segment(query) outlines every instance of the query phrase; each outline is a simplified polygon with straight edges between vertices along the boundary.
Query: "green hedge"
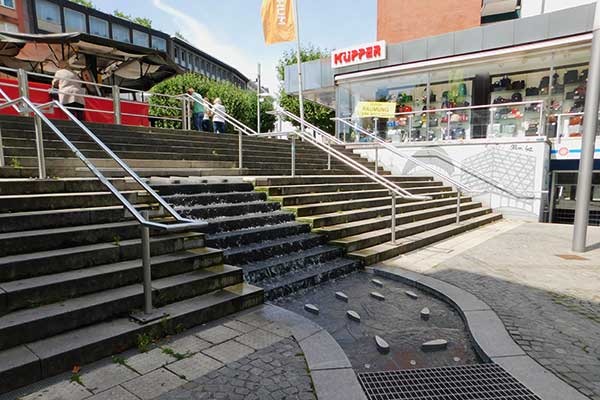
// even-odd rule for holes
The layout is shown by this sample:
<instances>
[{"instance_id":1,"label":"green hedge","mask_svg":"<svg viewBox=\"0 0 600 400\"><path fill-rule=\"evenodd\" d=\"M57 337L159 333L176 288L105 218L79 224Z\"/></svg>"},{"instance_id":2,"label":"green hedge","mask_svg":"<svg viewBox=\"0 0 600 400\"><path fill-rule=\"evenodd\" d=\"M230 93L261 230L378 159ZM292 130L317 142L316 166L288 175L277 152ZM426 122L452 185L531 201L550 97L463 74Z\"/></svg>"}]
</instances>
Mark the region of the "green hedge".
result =
<instances>
[{"instance_id":1,"label":"green hedge","mask_svg":"<svg viewBox=\"0 0 600 400\"><path fill-rule=\"evenodd\" d=\"M257 96L255 92L241 89L226 81L217 82L195 73L186 73L166 80L154 86L149 92L160 94L177 95L185 93L190 86L204 97L213 100L217 97L221 98L228 114L232 116L251 128L256 130L257 122ZM151 96L150 101L149 115L158 117L181 118L181 100L156 96ZM266 132L273 129L276 118L266 112L274 109L270 98L266 98L261 105L261 131ZM156 126L169 128L181 129L181 121L157 120ZM227 123L227 132L234 132L233 127ZM177 109L167 109L155 106L167 106L174 107Z\"/></svg>"}]
</instances>

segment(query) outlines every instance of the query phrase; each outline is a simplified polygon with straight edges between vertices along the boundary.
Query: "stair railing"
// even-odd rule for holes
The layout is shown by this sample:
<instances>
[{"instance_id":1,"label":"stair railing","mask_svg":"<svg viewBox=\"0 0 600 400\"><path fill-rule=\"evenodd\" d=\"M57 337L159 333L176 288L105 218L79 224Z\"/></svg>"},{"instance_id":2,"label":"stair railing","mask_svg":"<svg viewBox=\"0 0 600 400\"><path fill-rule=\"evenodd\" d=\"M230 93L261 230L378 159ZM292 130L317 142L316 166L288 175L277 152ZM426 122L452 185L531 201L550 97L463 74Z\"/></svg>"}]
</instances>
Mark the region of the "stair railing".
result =
<instances>
[{"instance_id":1,"label":"stair railing","mask_svg":"<svg viewBox=\"0 0 600 400\"><path fill-rule=\"evenodd\" d=\"M206 227L206 222L183 218L138 175L64 106L56 100L40 105L36 105L26 96L0 103L0 109L17 106L21 112L33 113L35 130L39 175L40 180L47 178L44 154L42 123L47 125L85 165L94 175L119 201L127 212L131 214L139 223L141 230L144 300L144 312L130 315L143 324L164 317L164 313L153 312L151 278L151 266L149 229L171 232L189 231ZM164 209L177 222L173 224L168 224L150 221L148 211L141 212L137 210L133 204L127 200L109 180L45 115L41 110L48 107L57 107L89 137L137 183L158 203L159 207L157 214L162 214Z\"/></svg>"}]
</instances>

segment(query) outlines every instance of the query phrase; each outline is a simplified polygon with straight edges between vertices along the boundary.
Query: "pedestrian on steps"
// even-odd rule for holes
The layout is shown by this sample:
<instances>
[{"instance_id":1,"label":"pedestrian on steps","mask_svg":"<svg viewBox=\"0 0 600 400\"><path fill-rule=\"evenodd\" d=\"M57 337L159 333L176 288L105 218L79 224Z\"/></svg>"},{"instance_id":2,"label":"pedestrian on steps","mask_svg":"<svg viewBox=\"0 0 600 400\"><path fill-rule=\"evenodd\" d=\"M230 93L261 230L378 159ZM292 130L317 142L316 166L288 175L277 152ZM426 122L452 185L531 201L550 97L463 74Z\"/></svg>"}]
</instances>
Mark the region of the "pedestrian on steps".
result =
<instances>
[{"instance_id":1,"label":"pedestrian on steps","mask_svg":"<svg viewBox=\"0 0 600 400\"><path fill-rule=\"evenodd\" d=\"M206 108L202 122L202 130L205 132L213 132L211 119L212 115L212 112L210 108ZM210 99L206 98L206 100L210 105L211 103Z\"/></svg>"},{"instance_id":2,"label":"pedestrian on steps","mask_svg":"<svg viewBox=\"0 0 600 400\"><path fill-rule=\"evenodd\" d=\"M58 69L55 73L54 78L51 85L53 89L58 89L58 99L61 104L68 108L75 117L81 121L84 121L84 98L85 90L80 81L80 77L70 69L68 62L65 59L58 62Z\"/></svg>"},{"instance_id":3,"label":"pedestrian on steps","mask_svg":"<svg viewBox=\"0 0 600 400\"><path fill-rule=\"evenodd\" d=\"M198 131L202 131L202 124L204 117L205 112L203 100L202 96L198 92L197 94L193 88L188 88L187 93L194 99L193 103L192 112L192 117L193 129Z\"/></svg>"},{"instance_id":4,"label":"pedestrian on steps","mask_svg":"<svg viewBox=\"0 0 600 400\"><path fill-rule=\"evenodd\" d=\"M225 120L223 115L226 111L225 107L223 106L220 98L215 98L213 105L214 110L213 117L213 124L215 133L219 134L220 133L225 133L226 126L225 125Z\"/></svg>"}]
</instances>

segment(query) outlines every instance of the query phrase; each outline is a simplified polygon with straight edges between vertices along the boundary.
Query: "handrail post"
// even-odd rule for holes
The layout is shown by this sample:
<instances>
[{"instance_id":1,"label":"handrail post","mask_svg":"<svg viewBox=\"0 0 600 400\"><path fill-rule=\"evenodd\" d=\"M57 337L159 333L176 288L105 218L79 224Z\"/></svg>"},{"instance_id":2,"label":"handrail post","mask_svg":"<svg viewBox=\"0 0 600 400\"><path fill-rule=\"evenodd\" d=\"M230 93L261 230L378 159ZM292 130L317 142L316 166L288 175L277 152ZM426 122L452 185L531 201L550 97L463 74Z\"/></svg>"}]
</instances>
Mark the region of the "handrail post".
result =
<instances>
[{"instance_id":1,"label":"handrail post","mask_svg":"<svg viewBox=\"0 0 600 400\"><path fill-rule=\"evenodd\" d=\"M327 170L331 170L332 162L331 157L331 153L328 152L328 165ZM0 144L1 146L1 141Z\"/></svg>"},{"instance_id":2,"label":"handrail post","mask_svg":"<svg viewBox=\"0 0 600 400\"><path fill-rule=\"evenodd\" d=\"M296 134L292 135L291 152L291 177L295 176L296 162Z\"/></svg>"},{"instance_id":3,"label":"handrail post","mask_svg":"<svg viewBox=\"0 0 600 400\"><path fill-rule=\"evenodd\" d=\"M188 130L187 123L187 104L186 99L187 98L183 97L181 99L181 112L182 126L182 130Z\"/></svg>"},{"instance_id":4,"label":"handrail post","mask_svg":"<svg viewBox=\"0 0 600 400\"><path fill-rule=\"evenodd\" d=\"M460 220L461 204L461 192L460 188L457 188L457 205L456 220L456 224L460 224Z\"/></svg>"},{"instance_id":5,"label":"handrail post","mask_svg":"<svg viewBox=\"0 0 600 400\"><path fill-rule=\"evenodd\" d=\"M115 85L112 86L113 101L114 123L117 125L121 125L122 121L121 120L121 107L120 94L120 90L119 86Z\"/></svg>"},{"instance_id":6,"label":"handrail post","mask_svg":"<svg viewBox=\"0 0 600 400\"><path fill-rule=\"evenodd\" d=\"M152 299L152 287L151 266L150 243L149 227L140 224L141 236L141 242L143 273L144 304L144 314L152 314L153 310ZM148 213L144 211L144 218L148 219Z\"/></svg>"},{"instance_id":7,"label":"handrail post","mask_svg":"<svg viewBox=\"0 0 600 400\"><path fill-rule=\"evenodd\" d=\"M394 246L396 243L396 195L394 191L391 191L391 242Z\"/></svg>"},{"instance_id":8,"label":"handrail post","mask_svg":"<svg viewBox=\"0 0 600 400\"><path fill-rule=\"evenodd\" d=\"M36 147L38 162L38 175L40 179L46 179L47 177L45 160L43 138L43 133L42 120L38 115L34 113L35 139L36 137Z\"/></svg>"},{"instance_id":9,"label":"handrail post","mask_svg":"<svg viewBox=\"0 0 600 400\"><path fill-rule=\"evenodd\" d=\"M3 151L2 134L2 129L0 126L0 167L4 167L5 165L4 155Z\"/></svg>"},{"instance_id":10,"label":"handrail post","mask_svg":"<svg viewBox=\"0 0 600 400\"><path fill-rule=\"evenodd\" d=\"M22 69L18 69L17 73L18 85L19 97L24 97L29 98L28 76L26 71ZM26 107L24 107L20 114L23 116L28 116L29 112Z\"/></svg>"},{"instance_id":11,"label":"handrail post","mask_svg":"<svg viewBox=\"0 0 600 400\"><path fill-rule=\"evenodd\" d=\"M377 173L378 173L378 169L379 155L379 147L380 146L376 145L375 150L375 161L374 172Z\"/></svg>"},{"instance_id":12,"label":"handrail post","mask_svg":"<svg viewBox=\"0 0 600 400\"><path fill-rule=\"evenodd\" d=\"M239 132L238 139L238 168L241 169L243 168L243 134L241 129L238 129L238 134Z\"/></svg>"}]
</instances>

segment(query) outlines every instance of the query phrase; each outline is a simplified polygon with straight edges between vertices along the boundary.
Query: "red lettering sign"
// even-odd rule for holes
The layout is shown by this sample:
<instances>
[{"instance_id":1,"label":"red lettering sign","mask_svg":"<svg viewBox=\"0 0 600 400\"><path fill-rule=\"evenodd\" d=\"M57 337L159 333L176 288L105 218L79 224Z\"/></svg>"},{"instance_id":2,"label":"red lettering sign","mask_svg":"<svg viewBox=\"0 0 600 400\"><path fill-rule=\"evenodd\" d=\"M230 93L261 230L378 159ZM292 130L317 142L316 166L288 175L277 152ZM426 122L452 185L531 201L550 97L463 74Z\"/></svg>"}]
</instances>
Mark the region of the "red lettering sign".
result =
<instances>
[{"instance_id":1,"label":"red lettering sign","mask_svg":"<svg viewBox=\"0 0 600 400\"><path fill-rule=\"evenodd\" d=\"M381 41L375 43L358 46L351 48L344 49L333 51L331 56L332 67L335 68L369 62L383 60L386 58L386 46L385 41Z\"/></svg>"}]
</instances>

